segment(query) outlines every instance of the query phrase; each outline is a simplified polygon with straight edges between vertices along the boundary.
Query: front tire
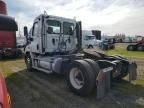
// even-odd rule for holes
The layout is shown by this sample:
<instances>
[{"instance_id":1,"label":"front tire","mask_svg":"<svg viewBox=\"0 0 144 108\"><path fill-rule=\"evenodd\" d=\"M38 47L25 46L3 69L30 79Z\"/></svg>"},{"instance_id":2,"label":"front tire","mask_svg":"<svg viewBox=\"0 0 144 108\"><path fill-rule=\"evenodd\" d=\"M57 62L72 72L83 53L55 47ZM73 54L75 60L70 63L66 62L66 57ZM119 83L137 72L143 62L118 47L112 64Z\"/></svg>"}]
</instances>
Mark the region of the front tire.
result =
<instances>
[{"instance_id":1,"label":"front tire","mask_svg":"<svg viewBox=\"0 0 144 108\"><path fill-rule=\"evenodd\" d=\"M96 76L95 76L92 68L91 67L86 61L82 60L74 60L76 61L72 61L69 66L68 69L67 74L66 72L66 77L68 85L68 86L72 92L76 93L77 95L86 96L93 92L95 85L96 87Z\"/></svg>"},{"instance_id":2,"label":"front tire","mask_svg":"<svg viewBox=\"0 0 144 108\"><path fill-rule=\"evenodd\" d=\"M30 54L26 54L25 58L25 62L26 64L27 70L32 71L33 70L32 66L32 62Z\"/></svg>"},{"instance_id":3,"label":"front tire","mask_svg":"<svg viewBox=\"0 0 144 108\"><path fill-rule=\"evenodd\" d=\"M100 70L100 68L98 64L98 63L91 59L83 59L92 67L94 74L94 75L96 78Z\"/></svg>"}]
</instances>

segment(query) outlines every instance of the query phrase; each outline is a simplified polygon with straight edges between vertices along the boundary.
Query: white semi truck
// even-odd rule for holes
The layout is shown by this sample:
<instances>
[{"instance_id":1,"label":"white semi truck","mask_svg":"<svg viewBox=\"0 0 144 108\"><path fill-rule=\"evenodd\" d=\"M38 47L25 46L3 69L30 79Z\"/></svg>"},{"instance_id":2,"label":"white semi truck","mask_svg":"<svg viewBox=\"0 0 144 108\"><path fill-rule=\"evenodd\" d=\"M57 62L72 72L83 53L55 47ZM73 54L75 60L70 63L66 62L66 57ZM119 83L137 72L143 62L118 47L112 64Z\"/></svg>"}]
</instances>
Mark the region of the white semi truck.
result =
<instances>
[{"instance_id":1,"label":"white semi truck","mask_svg":"<svg viewBox=\"0 0 144 108\"><path fill-rule=\"evenodd\" d=\"M100 36L101 39L97 39L98 35L101 35L97 33L93 33L93 30L82 30L82 48L86 48L90 49L93 48L97 50L108 50L116 48L115 47L115 43L114 45L113 39L108 38L108 36L106 37ZM94 30L97 32L100 32L98 31Z\"/></svg>"},{"instance_id":2,"label":"white semi truck","mask_svg":"<svg viewBox=\"0 0 144 108\"><path fill-rule=\"evenodd\" d=\"M82 48L94 48L98 49L102 48L102 41L101 40L97 40L95 35L93 35L91 30L82 30Z\"/></svg>"},{"instance_id":3,"label":"white semi truck","mask_svg":"<svg viewBox=\"0 0 144 108\"><path fill-rule=\"evenodd\" d=\"M44 72L48 74L53 73L64 74L66 78L66 80L71 91L79 95L86 96L84 95L89 95L97 86L97 80L101 80L104 78L102 73L106 72L110 72L111 78L112 79L120 79L127 75L128 74L129 66L131 63L125 58L119 56L113 57L115 56L108 56L95 51L86 51L82 50L82 33L81 22L77 22L76 20L55 16L48 15L44 14L42 14L35 18L33 25L29 33L26 26L24 28L24 35L26 36L27 40L27 44L25 48L25 60L28 71L29 70L35 69Z\"/></svg>"}]
</instances>

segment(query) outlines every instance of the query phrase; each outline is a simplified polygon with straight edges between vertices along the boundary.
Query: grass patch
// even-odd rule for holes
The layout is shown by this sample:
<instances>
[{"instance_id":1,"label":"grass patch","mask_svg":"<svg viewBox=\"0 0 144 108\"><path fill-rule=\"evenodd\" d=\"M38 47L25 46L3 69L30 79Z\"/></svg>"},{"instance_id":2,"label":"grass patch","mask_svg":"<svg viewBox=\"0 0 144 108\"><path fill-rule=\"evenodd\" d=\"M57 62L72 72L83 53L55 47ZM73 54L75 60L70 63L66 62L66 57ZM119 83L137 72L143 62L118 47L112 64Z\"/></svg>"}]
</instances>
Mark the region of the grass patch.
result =
<instances>
[{"instance_id":1,"label":"grass patch","mask_svg":"<svg viewBox=\"0 0 144 108\"><path fill-rule=\"evenodd\" d=\"M131 58L144 58L144 52L138 51L127 51L126 49L127 45L119 45L119 44L115 46L117 47L113 50L106 51L106 54L111 55L120 55Z\"/></svg>"},{"instance_id":2,"label":"grass patch","mask_svg":"<svg viewBox=\"0 0 144 108\"><path fill-rule=\"evenodd\" d=\"M113 83L114 88L113 86L114 89L119 91L122 92L123 95L135 96L144 97L144 94L142 94L144 90L144 80L139 80L133 81L130 83L127 81L123 80L117 83Z\"/></svg>"},{"instance_id":3,"label":"grass patch","mask_svg":"<svg viewBox=\"0 0 144 108\"><path fill-rule=\"evenodd\" d=\"M20 68L25 66L24 60L22 59L4 59L0 61L0 67L2 70L4 77L6 78L13 74L12 69L12 67L19 66L17 67L21 67Z\"/></svg>"}]
</instances>

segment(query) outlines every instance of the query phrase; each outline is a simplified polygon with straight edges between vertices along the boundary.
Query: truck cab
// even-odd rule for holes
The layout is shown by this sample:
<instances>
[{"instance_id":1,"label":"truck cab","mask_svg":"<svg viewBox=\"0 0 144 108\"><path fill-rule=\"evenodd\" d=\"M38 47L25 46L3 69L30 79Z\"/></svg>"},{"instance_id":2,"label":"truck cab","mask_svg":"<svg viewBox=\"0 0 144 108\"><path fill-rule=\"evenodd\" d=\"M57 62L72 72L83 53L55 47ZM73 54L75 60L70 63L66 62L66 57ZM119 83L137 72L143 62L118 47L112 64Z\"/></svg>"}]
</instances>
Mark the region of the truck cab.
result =
<instances>
[{"instance_id":1,"label":"truck cab","mask_svg":"<svg viewBox=\"0 0 144 108\"><path fill-rule=\"evenodd\" d=\"M27 39L27 44L25 48L25 58L27 66L29 69L34 68L40 70L42 70L47 73L55 72L60 73L63 60L65 61L65 56L67 59L73 55L73 53L77 51L80 45L78 44L82 43L79 41L78 43L79 38L76 37L80 34L80 31L82 30L79 30L80 26L76 20L74 19L63 18L61 17L42 14L35 18L32 28L31 28L29 33L27 32L27 28L26 26L24 32Z\"/></svg>"},{"instance_id":2,"label":"truck cab","mask_svg":"<svg viewBox=\"0 0 144 108\"><path fill-rule=\"evenodd\" d=\"M39 15L34 21L33 26L30 33L29 34L30 39L31 39L30 43L28 47L26 47L26 51L28 51L28 50L33 53L38 54L45 54L60 53L64 53L72 51L76 49L76 43L75 38L76 34L75 30L76 26L76 21L74 20L58 17L53 16Z\"/></svg>"}]
</instances>

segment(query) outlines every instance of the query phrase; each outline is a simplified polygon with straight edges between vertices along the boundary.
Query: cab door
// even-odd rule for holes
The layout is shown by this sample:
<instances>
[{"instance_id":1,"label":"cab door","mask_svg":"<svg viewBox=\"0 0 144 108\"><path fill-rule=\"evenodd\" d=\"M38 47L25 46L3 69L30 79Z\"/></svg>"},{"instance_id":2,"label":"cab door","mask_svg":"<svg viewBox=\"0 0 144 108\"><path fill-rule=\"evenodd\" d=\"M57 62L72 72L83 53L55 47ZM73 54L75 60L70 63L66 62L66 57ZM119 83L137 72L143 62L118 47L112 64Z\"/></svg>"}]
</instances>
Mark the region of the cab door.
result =
<instances>
[{"instance_id":1,"label":"cab door","mask_svg":"<svg viewBox=\"0 0 144 108\"><path fill-rule=\"evenodd\" d=\"M40 41L41 43L40 38L40 25L38 21L34 21L36 22L33 24L33 27L31 33L31 51L34 53L40 53L40 48L41 50L40 45Z\"/></svg>"},{"instance_id":2,"label":"cab door","mask_svg":"<svg viewBox=\"0 0 144 108\"><path fill-rule=\"evenodd\" d=\"M60 21L53 17L48 18L45 22L46 26L46 37L45 41L46 45L46 52L50 52L48 53L55 52L59 52L59 47L60 37L62 36L61 33L61 21Z\"/></svg>"},{"instance_id":3,"label":"cab door","mask_svg":"<svg viewBox=\"0 0 144 108\"><path fill-rule=\"evenodd\" d=\"M75 34L76 36L74 28L75 27L74 22L66 21L66 19L63 23L63 39L65 43L66 46L65 51L71 51L75 49L76 48L75 37L76 39Z\"/></svg>"}]
</instances>

